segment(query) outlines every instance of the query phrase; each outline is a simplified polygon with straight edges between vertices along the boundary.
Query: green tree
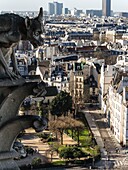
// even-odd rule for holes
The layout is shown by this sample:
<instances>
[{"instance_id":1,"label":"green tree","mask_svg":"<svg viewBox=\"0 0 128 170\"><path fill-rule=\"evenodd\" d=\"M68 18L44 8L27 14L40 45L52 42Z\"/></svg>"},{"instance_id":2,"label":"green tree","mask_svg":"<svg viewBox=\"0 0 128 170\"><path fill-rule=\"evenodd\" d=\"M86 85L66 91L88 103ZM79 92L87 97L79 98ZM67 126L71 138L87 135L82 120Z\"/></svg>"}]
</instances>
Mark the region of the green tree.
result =
<instances>
[{"instance_id":1,"label":"green tree","mask_svg":"<svg viewBox=\"0 0 128 170\"><path fill-rule=\"evenodd\" d=\"M66 114L70 109L71 111L72 105L72 98L69 93L62 91L52 100L52 101L50 105L50 110L53 115L61 116L62 114L66 115Z\"/></svg>"},{"instance_id":2,"label":"green tree","mask_svg":"<svg viewBox=\"0 0 128 170\"><path fill-rule=\"evenodd\" d=\"M82 157L88 156L88 154L85 154L80 148L76 147L65 147L59 152L61 153L59 153L61 158L68 159L74 159L79 158L80 159Z\"/></svg>"},{"instance_id":3,"label":"green tree","mask_svg":"<svg viewBox=\"0 0 128 170\"><path fill-rule=\"evenodd\" d=\"M81 130L82 130L86 127L85 126L82 122L72 118L66 117L65 118L66 124L70 125L68 126L72 131L72 139L73 137L74 130L75 131L77 135L77 139L78 147L80 143L80 139L79 138Z\"/></svg>"},{"instance_id":4,"label":"green tree","mask_svg":"<svg viewBox=\"0 0 128 170\"><path fill-rule=\"evenodd\" d=\"M80 140L79 141L80 132L83 128L84 130L84 126L85 127L83 123L68 116L63 117L62 115L60 118L59 116L56 120L50 121L49 122L49 129L54 132L58 132L60 133L61 141L62 146L63 144L63 134L65 130L71 129L72 131L72 139L73 137L73 132L75 131L77 135L77 141L79 146Z\"/></svg>"},{"instance_id":5,"label":"green tree","mask_svg":"<svg viewBox=\"0 0 128 170\"><path fill-rule=\"evenodd\" d=\"M81 129L82 131L85 127L83 123L79 121L76 120L74 123L74 128L77 134L77 142L79 147L80 143L80 137L79 139L80 135Z\"/></svg>"},{"instance_id":6,"label":"green tree","mask_svg":"<svg viewBox=\"0 0 128 170\"><path fill-rule=\"evenodd\" d=\"M59 153L61 158L67 159L70 160L68 159L73 159L74 158L73 154L72 149L71 147L67 147L63 148L60 152L61 153Z\"/></svg>"}]
</instances>

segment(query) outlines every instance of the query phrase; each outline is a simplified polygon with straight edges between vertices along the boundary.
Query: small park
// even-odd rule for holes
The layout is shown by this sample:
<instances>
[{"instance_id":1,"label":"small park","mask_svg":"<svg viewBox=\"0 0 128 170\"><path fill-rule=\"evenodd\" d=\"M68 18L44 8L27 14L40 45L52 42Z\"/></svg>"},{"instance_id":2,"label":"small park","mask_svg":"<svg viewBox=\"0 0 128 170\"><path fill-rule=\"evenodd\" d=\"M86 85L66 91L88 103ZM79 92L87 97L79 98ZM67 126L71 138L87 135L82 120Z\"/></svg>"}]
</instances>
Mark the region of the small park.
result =
<instances>
[{"instance_id":1,"label":"small park","mask_svg":"<svg viewBox=\"0 0 128 170\"><path fill-rule=\"evenodd\" d=\"M71 96L67 93L65 92L61 92L53 99L49 106L45 107L42 103L38 103L37 106L38 113L43 116L46 115L48 120L48 124L47 129L42 132L35 134L40 140L41 143L43 144L47 143L49 147L48 152L47 150L47 155L49 155L49 162L45 164L42 165L42 163L39 157L35 158L32 160L32 164L34 168L46 167L63 166L82 166L90 166L88 165L94 166L95 162L100 159L100 151L98 146L89 127L84 114L81 112L77 112L74 114L72 107L72 100ZM53 159L56 154L57 159Z\"/></svg>"}]
</instances>

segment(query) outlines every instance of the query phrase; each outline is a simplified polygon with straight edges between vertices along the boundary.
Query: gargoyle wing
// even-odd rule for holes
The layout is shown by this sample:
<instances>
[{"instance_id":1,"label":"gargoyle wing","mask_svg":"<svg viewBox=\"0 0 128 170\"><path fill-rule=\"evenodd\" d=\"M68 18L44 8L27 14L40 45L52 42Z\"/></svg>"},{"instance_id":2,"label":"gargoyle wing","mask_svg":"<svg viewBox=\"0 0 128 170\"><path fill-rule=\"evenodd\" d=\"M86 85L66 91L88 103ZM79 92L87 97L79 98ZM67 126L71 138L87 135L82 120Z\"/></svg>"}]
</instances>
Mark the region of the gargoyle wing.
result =
<instances>
[{"instance_id":1,"label":"gargoyle wing","mask_svg":"<svg viewBox=\"0 0 128 170\"><path fill-rule=\"evenodd\" d=\"M6 32L8 32L11 28L12 24L12 20L10 16L9 18L9 14L2 14L4 15L0 15L0 33L3 32L1 33Z\"/></svg>"}]
</instances>

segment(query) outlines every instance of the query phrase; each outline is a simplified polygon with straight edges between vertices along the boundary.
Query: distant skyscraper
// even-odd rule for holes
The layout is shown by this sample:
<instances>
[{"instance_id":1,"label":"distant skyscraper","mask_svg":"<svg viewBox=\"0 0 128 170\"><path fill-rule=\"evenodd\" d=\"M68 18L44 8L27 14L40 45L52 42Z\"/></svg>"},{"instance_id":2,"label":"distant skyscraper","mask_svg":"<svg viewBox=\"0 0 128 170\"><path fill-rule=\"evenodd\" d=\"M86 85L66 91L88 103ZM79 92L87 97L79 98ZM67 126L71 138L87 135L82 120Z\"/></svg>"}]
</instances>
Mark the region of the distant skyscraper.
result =
<instances>
[{"instance_id":1,"label":"distant skyscraper","mask_svg":"<svg viewBox=\"0 0 128 170\"><path fill-rule=\"evenodd\" d=\"M48 5L48 9L49 15L53 15L53 14L57 15L61 15L62 14L63 4L64 3L52 2L54 3L49 3Z\"/></svg>"},{"instance_id":2,"label":"distant skyscraper","mask_svg":"<svg viewBox=\"0 0 128 170\"><path fill-rule=\"evenodd\" d=\"M54 5L53 3L49 3L48 6L48 11L49 15L51 15L55 14L55 10Z\"/></svg>"},{"instance_id":3,"label":"distant skyscraper","mask_svg":"<svg viewBox=\"0 0 128 170\"><path fill-rule=\"evenodd\" d=\"M54 2L55 11L55 15L61 15L62 14L63 4L63 3Z\"/></svg>"},{"instance_id":4,"label":"distant skyscraper","mask_svg":"<svg viewBox=\"0 0 128 170\"><path fill-rule=\"evenodd\" d=\"M111 16L111 0L102 0L102 15L105 16Z\"/></svg>"},{"instance_id":5,"label":"distant skyscraper","mask_svg":"<svg viewBox=\"0 0 128 170\"><path fill-rule=\"evenodd\" d=\"M69 9L67 8L64 9L64 14L69 14Z\"/></svg>"}]
</instances>

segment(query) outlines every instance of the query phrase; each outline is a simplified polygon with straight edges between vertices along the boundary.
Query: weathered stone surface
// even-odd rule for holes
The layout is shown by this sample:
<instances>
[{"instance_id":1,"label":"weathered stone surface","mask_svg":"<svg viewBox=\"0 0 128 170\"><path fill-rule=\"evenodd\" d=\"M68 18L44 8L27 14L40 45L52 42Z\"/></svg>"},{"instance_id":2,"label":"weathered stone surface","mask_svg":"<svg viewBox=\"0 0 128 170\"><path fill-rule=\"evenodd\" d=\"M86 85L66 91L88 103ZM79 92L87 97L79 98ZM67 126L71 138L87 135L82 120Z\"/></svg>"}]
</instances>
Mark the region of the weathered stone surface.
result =
<instances>
[{"instance_id":1,"label":"weathered stone surface","mask_svg":"<svg viewBox=\"0 0 128 170\"><path fill-rule=\"evenodd\" d=\"M0 105L0 127L1 127L3 123L13 118L18 114L19 108L21 104L26 97L30 95L38 95L34 93L34 90L37 89L40 93L43 88L42 89L38 89L38 87L39 83L37 82L27 82L29 83L25 83L21 86L10 87L10 90L9 87L5 88L1 90L1 87L0 90L0 94L2 94L7 93L6 90L8 90L8 95L7 94Z\"/></svg>"},{"instance_id":2,"label":"weathered stone surface","mask_svg":"<svg viewBox=\"0 0 128 170\"><path fill-rule=\"evenodd\" d=\"M2 126L0 129L0 140L1 138L0 147L0 153L3 152L7 152L11 150L12 148L13 143L18 134L25 129L32 127L34 128L36 132L39 132L43 130L47 127L47 120L44 118L42 118L38 116L31 115L28 115L24 116L18 116L14 118L11 120L10 120L4 124Z\"/></svg>"},{"instance_id":3,"label":"weathered stone surface","mask_svg":"<svg viewBox=\"0 0 128 170\"><path fill-rule=\"evenodd\" d=\"M28 76L23 78L19 73L18 69L15 55L14 48L20 40L28 40L32 43L35 48L43 44L43 40L41 36L43 32L43 24L42 20L43 16L43 10L41 7L39 13L36 18L30 18L28 17L24 18L18 15L14 14L1 14L0 17L0 170L20 170L13 159L17 153L12 151L12 146L14 141L19 133L23 130L27 128L32 127L38 132L44 129L47 125L47 120L38 116L29 116L31 115L23 116L18 116L19 109L24 99L30 95L40 96L45 94L45 85L38 76L32 79ZM10 71L9 64L10 60L12 61L12 65L13 69Z\"/></svg>"},{"instance_id":4,"label":"weathered stone surface","mask_svg":"<svg viewBox=\"0 0 128 170\"><path fill-rule=\"evenodd\" d=\"M47 120L38 116L30 115L19 116L18 114L20 106L22 102L26 97L30 95L37 96L42 96L43 97L45 93L45 83L37 81L32 80L32 83L29 78L29 81L25 82L22 86L16 86L0 87L0 95L3 96L1 101L0 102L0 152L0 170L6 170L8 169L17 170L19 169L13 159L15 155L14 156L14 152L12 155L12 146L18 134L23 130L32 127L36 130L35 131L39 132L46 128L47 126Z\"/></svg>"},{"instance_id":5,"label":"weathered stone surface","mask_svg":"<svg viewBox=\"0 0 128 170\"><path fill-rule=\"evenodd\" d=\"M0 155L0 170L21 170L19 168L13 159L19 155L18 153L14 151L9 151L11 152L1 152Z\"/></svg>"}]
</instances>

